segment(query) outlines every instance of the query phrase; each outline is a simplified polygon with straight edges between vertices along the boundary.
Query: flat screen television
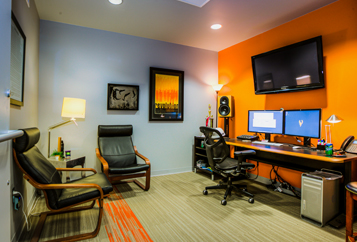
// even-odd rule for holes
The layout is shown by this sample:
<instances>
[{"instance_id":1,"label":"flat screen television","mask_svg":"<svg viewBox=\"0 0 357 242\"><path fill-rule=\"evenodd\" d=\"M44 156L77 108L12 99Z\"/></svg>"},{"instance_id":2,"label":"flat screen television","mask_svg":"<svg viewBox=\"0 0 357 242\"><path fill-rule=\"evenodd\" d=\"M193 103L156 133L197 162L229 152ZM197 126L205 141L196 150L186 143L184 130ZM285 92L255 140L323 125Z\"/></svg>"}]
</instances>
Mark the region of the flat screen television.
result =
<instances>
[{"instance_id":1,"label":"flat screen television","mask_svg":"<svg viewBox=\"0 0 357 242\"><path fill-rule=\"evenodd\" d=\"M252 61L253 74L254 80L255 94L264 94L286 92L300 91L320 88L324 87L323 59L322 42L322 37L320 36L310 39L277 49L251 57Z\"/></svg>"}]
</instances>

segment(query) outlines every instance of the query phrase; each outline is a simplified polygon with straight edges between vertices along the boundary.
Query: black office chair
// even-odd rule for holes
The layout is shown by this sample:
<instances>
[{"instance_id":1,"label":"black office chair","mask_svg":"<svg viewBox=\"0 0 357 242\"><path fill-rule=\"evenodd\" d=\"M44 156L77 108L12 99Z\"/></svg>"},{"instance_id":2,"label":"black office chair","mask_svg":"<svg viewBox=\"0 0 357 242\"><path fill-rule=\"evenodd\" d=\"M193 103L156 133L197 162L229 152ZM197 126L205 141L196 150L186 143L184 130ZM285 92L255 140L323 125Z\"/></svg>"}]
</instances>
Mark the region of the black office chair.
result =
<instances>
[{"instance_id":1,"label":"black office chair","mask_svg":"<svg viewBox=\"0 0 357 242\"><path fill-rule=\"evenodd\" d=\"M243 192L245 195L249 196L248 203L254 203L254 195L248 192L246 185L242 185L232 184L232 177L247 176L246 171L255 167L254 164L243 161L246 157L246 156L255 155L256 152L253 150L249 150L239 151L233 152L238 159L230 158L230 151L229 147L226 143L224 138L218 130L203 126L199 129L205 136L205 144L208 162L212 170L227 179L226 185L222 182L215 186L210 186L205 188L203 192L204 196L208 194L207 189L226 189L225 193L224 198L221 202L222 206L227 204L226 198L230 195L233 189L239 192Z\"/></svg>"}]
</instances>

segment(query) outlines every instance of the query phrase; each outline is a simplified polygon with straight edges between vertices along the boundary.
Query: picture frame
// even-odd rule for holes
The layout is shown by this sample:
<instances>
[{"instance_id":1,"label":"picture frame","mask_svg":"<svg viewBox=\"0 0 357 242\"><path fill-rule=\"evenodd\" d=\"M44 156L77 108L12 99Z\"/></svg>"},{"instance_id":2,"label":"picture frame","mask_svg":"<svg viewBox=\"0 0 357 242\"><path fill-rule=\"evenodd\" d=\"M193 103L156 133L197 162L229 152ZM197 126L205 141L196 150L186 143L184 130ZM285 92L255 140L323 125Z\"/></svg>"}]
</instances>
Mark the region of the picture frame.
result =
<instances>
[{"instance_id":1,"label":"picture frame","mask_svg":"<svg viewBox=\"0 0 357 242\"><path fill-rule=\"evenodd\" d=\"M132 111L139 110L139 86L137 85L132 85L118 84L108 83L107 102L107 110L121 110Z\"/></svg>"},{"instance_id":2,"label":"picture frame","mask_svg":"<svg viewBox=\"0 0 357 242\"><path fill-rule=\"evenodd\" d=\"M184 71L150 67L150 83L149 106L149 121L184 121Z\"/></svg>"},{"instance_id":3,"label":"picture frame","mask_svg":"<svg viewBox=\"0 0 357 242\"><path fill-rule=\"evenodd\" d=\"M24 106L24 88L25 66L26 39L26 37L13 12L12 14L11 31L11 56L10 79L10 104L18 106Z\"/></svg>"}]
</instances>

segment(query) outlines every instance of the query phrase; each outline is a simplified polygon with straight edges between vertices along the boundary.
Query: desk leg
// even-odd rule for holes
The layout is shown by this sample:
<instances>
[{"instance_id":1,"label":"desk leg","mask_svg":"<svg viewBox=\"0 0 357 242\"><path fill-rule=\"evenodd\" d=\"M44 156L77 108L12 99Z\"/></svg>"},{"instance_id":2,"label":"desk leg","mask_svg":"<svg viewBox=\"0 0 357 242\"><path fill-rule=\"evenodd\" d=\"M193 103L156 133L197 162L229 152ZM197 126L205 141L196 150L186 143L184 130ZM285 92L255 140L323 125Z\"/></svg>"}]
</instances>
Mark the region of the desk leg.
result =
<instances>
[{"instance_id":1,"label":"desk leg","mask_svg":"<svg viewBox=\"0 0 357 242\"><path fill-rule=\"evenodd\" d=\"M70 180L70 176L69 172L65 171L64 173L66 177L66 182L69 182Z\"/></svg>"},{"instance_id":2,"label":"desk leg","mask_svg":"<svg viewBox=\"0 0 357 242\"><path fill-rule=\"evenodd\" d=\"M85 172L83 171L81 171L82 178L85 178ZM84 168L84 162L82 165L82 168Z\"/></svg>"},{"instance_id":3,"label":"desk leg","mask_svg":"<svg viewBox=\"0 0 357 242\"><path fill-rule=\"evenodd\" d=\"M351 172L352 166L352 162L346 162L344 166L344 170L343 175L344 175L343 179L343 183L340 184L340 208L342 209L341 213L345 213L346 211L346 200L345 187L348 183L352 181L352 176Z\"/></svg>"}]
</instances>

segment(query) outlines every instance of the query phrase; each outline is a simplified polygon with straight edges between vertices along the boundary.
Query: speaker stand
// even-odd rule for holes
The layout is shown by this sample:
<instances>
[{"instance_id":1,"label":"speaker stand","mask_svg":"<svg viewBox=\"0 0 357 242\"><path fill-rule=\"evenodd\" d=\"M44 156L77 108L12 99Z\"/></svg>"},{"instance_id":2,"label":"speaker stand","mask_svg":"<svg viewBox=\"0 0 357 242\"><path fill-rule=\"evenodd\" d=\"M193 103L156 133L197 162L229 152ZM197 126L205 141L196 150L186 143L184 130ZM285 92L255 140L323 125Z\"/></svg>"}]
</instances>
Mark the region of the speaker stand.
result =
<instances>
[{"instance_id":1,"label":"speaker stand","mask_svg":"<svg viewBox=\"0 0 357 242\"><path fill-rule=\"evenodd\" d=\"M226 135L225 136L225 137L229 137L229 118L224 118L224 131Z\"/></svg>"}]
</instances>

